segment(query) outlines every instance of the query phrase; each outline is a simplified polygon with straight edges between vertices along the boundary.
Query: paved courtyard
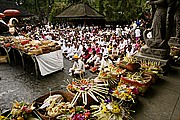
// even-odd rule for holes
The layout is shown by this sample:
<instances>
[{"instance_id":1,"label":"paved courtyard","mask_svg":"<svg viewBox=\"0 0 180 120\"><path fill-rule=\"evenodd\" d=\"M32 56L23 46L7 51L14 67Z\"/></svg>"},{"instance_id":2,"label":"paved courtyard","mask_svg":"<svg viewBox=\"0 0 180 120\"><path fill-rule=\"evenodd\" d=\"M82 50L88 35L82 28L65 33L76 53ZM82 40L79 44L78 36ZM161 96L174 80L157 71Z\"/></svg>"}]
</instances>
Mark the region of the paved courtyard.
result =
<instances>
[{"instance_id":1,"label":"paved courtyard","mask_svg":"<svg viewBox=\"0 0 180 120\"><path fill-rule=\"evenodd\" d=\"M39 79L40 80L36 79L34 72L32 70L28 70L25 72L20 64L14 65L14 64L11 66L7 64L0 64L0 78L1 76L0 83L0 108L4 111L9 109L12 101L16 100L21 101L19 100L24 100L30 102L31 102L41 95L45 94L46 93L51 89L51 90L55 90L62 89L61 85L66 85L66 84L63 80L67 79L71 80L72 79L68 74L68 70L70 66L71 68L72 62L68 61L69 60L64 60L64 63L65 67L64 71L59 71L50 75L48 75ZM172 66L170 70L166 76L162 76L147 92L144 96L140 96L138 104L136 106L135 111L132 115L135 120L180 120L180 67L176 67ZM87 72L86 77L92 77L91 73Z\"/></svg>"}]
</instances>

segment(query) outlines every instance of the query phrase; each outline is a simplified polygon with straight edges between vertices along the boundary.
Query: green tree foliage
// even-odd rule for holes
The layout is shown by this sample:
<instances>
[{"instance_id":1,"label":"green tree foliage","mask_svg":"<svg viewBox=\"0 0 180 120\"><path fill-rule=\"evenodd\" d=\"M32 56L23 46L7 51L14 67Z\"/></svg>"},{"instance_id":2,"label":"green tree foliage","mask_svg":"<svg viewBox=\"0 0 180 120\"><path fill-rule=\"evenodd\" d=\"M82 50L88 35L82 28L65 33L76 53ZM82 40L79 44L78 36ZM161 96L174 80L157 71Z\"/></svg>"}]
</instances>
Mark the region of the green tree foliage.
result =
<instances>
[{"instance_id":1,"label":"green tree foliage","mask_svg":"<svg viewBox=\"0 0 180 120\"><path fill-rule=\"evenodd\" d=\"M148 0L86 0L89 1L90 5L96 9L98 11L106 16L106 21L111 23L118 24L116 23L121 23L125 21L128 21L136 19L141 17L144 13L146 11L150 9L151 8L147 7L146 2Z\"/></svg>"},{"instance_id":2,"label":"green tree foliage","mask_svg":"<svg viewBox=\"0 0 180 120\"><path fill-rule=\"evenodd\" d=\"M58 22L56 21L59 21L59 19L54 17L56 16L62 12L62 10L66 8L68 6L64 3L60 2L56 2L52 5L52 9L49 15L49 21L54 24Z\"/></svg>"},{"instance_id":3,"label":"green tree foliage","mask_svg":"<svg viewBox=\"0 0 180 120\"><path fill-rule=\"evenodd\" d=\"M145 10L144 3L145 5L146 0L114 0L108 1L110 0L105 0L103 1L104 5L104 13L106 16L106 20L109 21L117 22L124 21L130 21L132 19L136 19L140 17Z\"/></svg>"},{"instance_id":4,"label":"green tree foliage","mask_svg":"<svg viewBox=\"0 0 180 120\"><path fill-rule=\"evenodd\" d=\"M53 20L52 15L56 15L56 13L61 12L62 8L67 6L67 5L71 4L71 0L20 0L22 4L21 6L22 6L27 10L39 18L38 20L41 22L45 20L47 21L49 20L54 21L54 18ZM14 2L19 2L19 0L15 0Z\"/></svg>"},{"instance_id":5,"label":"green tree foliage","mask_svg":"<svg viewBox=\"0 0 180 120\"><path fill-rule=\"evenodd\" d=\"M20 0L20 1L22 1L22 6L23 6L29 11L35 15L39 16L39 20L43 20L45 18L54 23L54 22L58 21L53 17L55 16L61 12L65 7L71 5L69 4L74 4L80 2L86 2L98 11L106 16L106 21L117 24L115 23L120 23L123 21L128 21L136 19L140 17L145 11L149 10L149 7L146 6L146 2L147 0ZM18 0L14 0L17 2L18 1L19 2L19 0Z\"/></svg>"}]
</instances>

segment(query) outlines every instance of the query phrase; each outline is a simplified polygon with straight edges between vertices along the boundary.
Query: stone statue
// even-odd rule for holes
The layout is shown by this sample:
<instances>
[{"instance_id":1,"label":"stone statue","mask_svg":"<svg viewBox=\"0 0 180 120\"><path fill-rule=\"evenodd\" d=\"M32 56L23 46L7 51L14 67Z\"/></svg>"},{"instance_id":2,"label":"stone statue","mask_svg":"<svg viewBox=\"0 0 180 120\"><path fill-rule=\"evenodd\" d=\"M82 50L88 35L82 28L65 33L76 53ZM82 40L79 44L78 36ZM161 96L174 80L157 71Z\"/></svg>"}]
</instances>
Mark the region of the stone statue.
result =
<instances>
[{"instance_id":1,"label":"stone statue","mask_svg":"<svg viewBox=\"0 0 180 120\"><path fill-rule=\"evenodd\" d=\"M156 5L156 12L155 12L152 24L150 31L152 31L152 37L151 39L147 39L146 41L146 45L149 47L156 48L158 48L160 43L165 39L166 27L166 19L167 7L166 0L150 0L149 3L149 4L154 5Z\"/></svg>"},{"instance_id":2,"label":"stone statue","mask_svg":"<svg viewBox=\"0 0 180 120\"><path fill-rule=\"evenodd\" d=\"M154 6L154 5L156 6L156 10L154 15L152 24L151 28L144 31L143 36L144 34L144 39L146 43L146 45L141 48L141 54L145 56L157 58L164 59L168 58L170 51L168 44L168 41L165 40L166 36L166 34L167 12L168 5L167 0L150 0L149 3L150 4ZM147 38L147 34L150 33L152 34L152 36L151 38Z\"/></svg>"},{"instance_id":3,"label":"stone statue","mask_svg":"<svg viewBox=\"0 0 180 120\"><path fill-rule=\"evenodd\" d=\"M168 42L170 38L173 34L174 19L175 11L176 9L175 8L177 0L167 0L167 8L166 23L166 30L165 37L161 43L160 43L158 47L161 48L169 48Z\"/></svg>"},{"instance_id":4,"label":"stone statue","mask_svg":"<svg viewBox=\"0 0 180 120\"><path fill-rule=\"evenodd\" d=\"M179 38L180 38L180 0L177 0L176 7L175 17L176 23L176 37Z\"/></svg>"},{"instance_id":5,"label":"stone statue","mask_svg":"<svg viewBox=\"0 0 180 120\"><path fill-rule=\"evenodd\" d=\"M156 5L156 10L153 19L152 27L151 28L144 31L143 36L146 43L141 49L140 56L138 53L137 57L150 60L160 61L167 66L168 66L168 62L170 57L170 46L174 45L180 47L180 0L149 0L149 4L153 5L152 8L155 8ZM148 34L150 34L150 32L152 37L149 37L148 39ZM176 32L174 32L174 27L176 27ZM172 35L175 33L177 35ZM164 69L166 68L165 66Z\"/></svg>"},{"instance_id":6,"label":"stone statue","mask_svg":"<svg viewBox=\"0 0 180 120\"><path fill-rule=\"evenodd\" d=\"M174 27L175 31L175 35L173 37L172 35L169 41L169 45L174 45L172 46L176 45L174 46L180 46L180 0L175 0L176 2L176 4L174 8L175 12L174 10L175 15L174 13L175 22Z\"/></svg>"}]
</instances>

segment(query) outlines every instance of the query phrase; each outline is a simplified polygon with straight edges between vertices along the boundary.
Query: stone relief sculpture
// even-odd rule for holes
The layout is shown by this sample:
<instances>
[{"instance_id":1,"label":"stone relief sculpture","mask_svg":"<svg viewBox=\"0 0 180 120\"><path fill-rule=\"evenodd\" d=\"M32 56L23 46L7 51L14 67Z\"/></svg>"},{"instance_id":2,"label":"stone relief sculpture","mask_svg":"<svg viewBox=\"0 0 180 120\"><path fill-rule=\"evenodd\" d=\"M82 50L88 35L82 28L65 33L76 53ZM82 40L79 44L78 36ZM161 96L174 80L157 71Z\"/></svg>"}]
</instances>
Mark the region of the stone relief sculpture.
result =
<instances>
[{"instance_id":1,"label":"stone relief sculpture","mask_svg":"<svg viewBox=\"0 0 180 120\"><path fill-rule=\"evenodd\" d=\"M155 12L151 28L152 32L152 34L153 38L146 41L148 47L158 48L159 45L165 37L166 27L166 17L167 9L167 5L165 1L166 0L150 0L149 3L149 4L154 5L156 5L156 12Z\"/></svg>"},{"instance_id":2,"label":"stone relief sculpture","mask_svg":"<svg viewBox=\"0 0 180 120\"><path fill-rule=\"evenodd\" d=\"M156 58L165 59L168 57L170 50L166 49L160 45L164 42L166 33L166 20L168 4L167 5L167 0L149 0L149 4L154 5L156 6L156 10L154 15L152 25L150 29L145 30L143 34L144 34L144 38L146 45L141 48L141 54L145 56L152 57ZM152 34L152 38L147 38L147 35L150 31ZM167 49L167 46L166 47Z\"/></svg>"},{"instance_id":3,"label":"stone relief sculpture","mask_svg":"<svg viewBox=\"0 0 180 120\"><path fill-rule=\"evenodd\" d=\"M179 4L180 0L150 0L149 3L149 4L157 6L156 7L156 12L155 12L151 28L144 31L144 39L146 43L146 46L142 47L141 50L141 54L147 56L149 56L157 58L164 59L168 58L170 52L170 48L168 44L168 42L170 38L172 35L174 19L174 15L176 19L176 28L177 37L180 30L180 28L177 28L180 23L180 12L178 12L180 8L179 9ZM152 34L152 38L147 38L147 35L150 31Z\"/></svg>"},{"instance_id":4,"label":"stone relief sculpture","mask_svg":"<svg viewBox=\"0 0 180 120\"><path fill-rule=\"evenodd\" d=\"M175 17L176 23L176 37L179 38L180 38L180 0L177 0L176 7Z\"/></svg>"},{"instance_id":5,"label":"stone relief sculpture","mask_svg":"<svg viewBox=\"0 0 180 120\"><path fill-rule=\"evenodd\" d=\"M175 8L177 0L167 0L167 5L168 5L167 9L166 24L166 30L165 39L161 44L160 46L167 46L168 44L168 42L171 36L173 36L173 32L174 20L175 11L176 9Z\"/></svg>"},{"instance_id":6,"label":"stone relief sculpture","mask_svg":"<svg viewBox=\"0 0 180 120\"><path fill-rule=\"evenodd\" d=\"M175 34L172 36L171 37L169 41L170 46L171 45L180 46L180 0L176 0L176 3L174 8L175 12L174 10L175 15L174 13L175 22L173 23L175 23L173 28L175 29Z\"/></svg>"}]
</instances>

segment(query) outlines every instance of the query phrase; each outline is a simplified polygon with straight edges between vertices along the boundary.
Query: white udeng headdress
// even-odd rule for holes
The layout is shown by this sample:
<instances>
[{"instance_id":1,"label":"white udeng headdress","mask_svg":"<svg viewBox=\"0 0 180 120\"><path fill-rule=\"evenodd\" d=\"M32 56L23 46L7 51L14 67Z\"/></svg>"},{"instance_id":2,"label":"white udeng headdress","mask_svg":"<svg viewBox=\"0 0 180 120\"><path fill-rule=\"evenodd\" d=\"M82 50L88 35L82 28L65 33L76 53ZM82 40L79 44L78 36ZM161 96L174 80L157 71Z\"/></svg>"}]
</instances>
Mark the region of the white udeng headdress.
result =
<instances>
[{"instance_id":1,"label":"white udeng headdress","mask_svg":"<svg viewBox=\"0 0 180 120\"><path fill-rule=\"evenodd\" d=\"M10 26L8 27L13 26L13 20L15 20L18 24L19 21L15 18L11 18L9 21L8 26Z\"/></svg>"}]
</instances>

